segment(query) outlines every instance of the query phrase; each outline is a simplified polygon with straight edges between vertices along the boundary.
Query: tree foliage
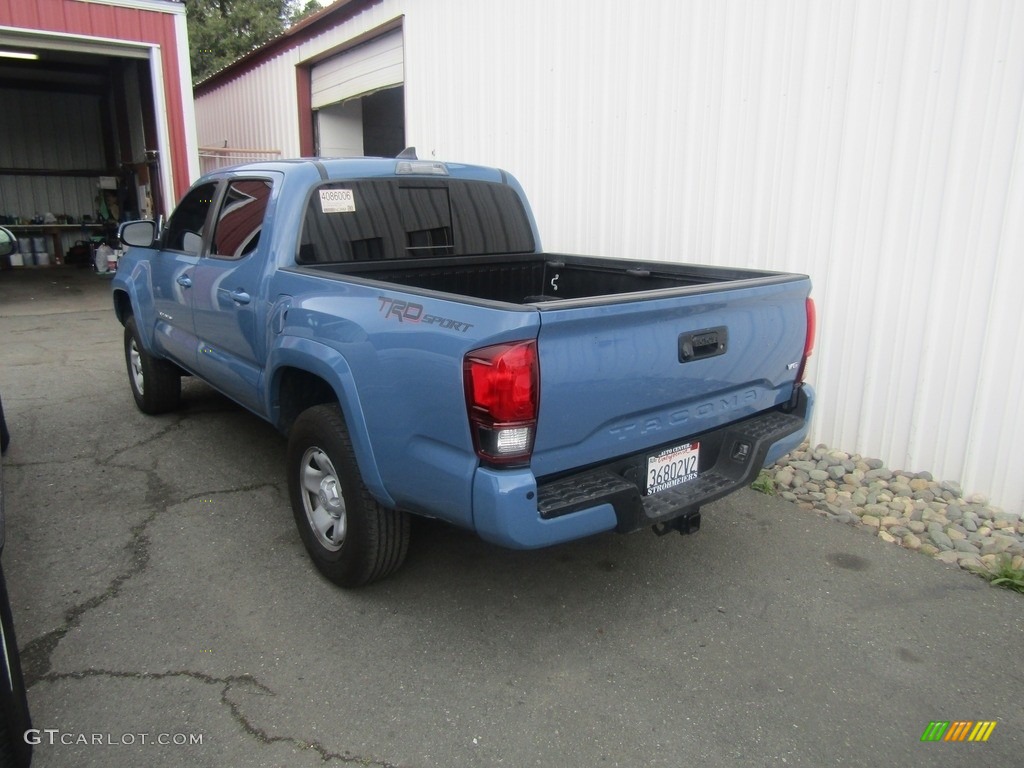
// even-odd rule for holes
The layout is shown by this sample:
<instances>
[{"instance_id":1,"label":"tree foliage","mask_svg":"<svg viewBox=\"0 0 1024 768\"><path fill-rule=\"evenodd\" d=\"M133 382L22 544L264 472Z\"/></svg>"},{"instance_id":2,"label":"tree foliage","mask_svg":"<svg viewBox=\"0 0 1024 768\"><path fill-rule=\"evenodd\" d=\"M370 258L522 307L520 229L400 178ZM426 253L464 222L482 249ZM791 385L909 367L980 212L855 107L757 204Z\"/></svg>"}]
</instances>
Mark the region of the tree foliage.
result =
<instances>
[{"instance_id":1,"label":"tree foliage","mask_svg":"<svg viewBox=\"0 0 1024 768\"><path fill-rule=\"evenodd\" d=\"M321 8L319 0L185 0L193 82L200 82L245 54L284 32L290 25Z\"/></svg>"}]
</instances>

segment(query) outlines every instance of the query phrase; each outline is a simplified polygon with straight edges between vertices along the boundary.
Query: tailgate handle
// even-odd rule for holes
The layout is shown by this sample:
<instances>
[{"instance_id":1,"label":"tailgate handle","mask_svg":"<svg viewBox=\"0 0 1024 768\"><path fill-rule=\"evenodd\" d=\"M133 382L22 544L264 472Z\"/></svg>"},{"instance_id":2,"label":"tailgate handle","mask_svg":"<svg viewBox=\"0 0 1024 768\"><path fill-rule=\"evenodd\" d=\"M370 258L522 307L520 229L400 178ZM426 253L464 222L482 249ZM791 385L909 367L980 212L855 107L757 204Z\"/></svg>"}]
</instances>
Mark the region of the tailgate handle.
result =
<instances>
[{"instance_id":1,"label":"tailgate handle","mask_svg":"<svg viewBox=\"0 0 1024 768\"><path fill-rule=\"evenodd\" d=\"M728 331L726 327L722 326L689 333L681 334L678 339L678 357L681 364L724 354L727 350L728 338Z\"/></svg>"}]
</instances>

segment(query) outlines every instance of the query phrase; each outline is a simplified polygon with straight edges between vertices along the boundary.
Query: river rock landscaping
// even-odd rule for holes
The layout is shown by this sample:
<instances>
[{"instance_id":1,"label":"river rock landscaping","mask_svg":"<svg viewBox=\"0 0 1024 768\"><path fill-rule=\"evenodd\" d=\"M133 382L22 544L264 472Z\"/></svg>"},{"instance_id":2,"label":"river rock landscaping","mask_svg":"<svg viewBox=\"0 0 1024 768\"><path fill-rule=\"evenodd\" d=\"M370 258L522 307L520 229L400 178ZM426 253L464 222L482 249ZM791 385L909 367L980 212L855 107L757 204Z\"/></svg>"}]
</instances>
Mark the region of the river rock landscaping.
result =
<instances>
[{"instance_id":1,"label":"river rock landscaping","mask_svg":"<svg viewBox=\"0 0 1024 768\"><path fill-rule=\"evenodd\" d=\"M806 444L782 459L767 471L773 481L775 492L804 509L811 510L834 521L867 529L885 541L932 556L942 561L983 575L992 573L1001 565L1024 572L1024 523L1019 512L1008 512L990 505L987 497L977 494L965 496L959 484L934 480L930 473L887 469L882 461L831 449L823 444L812 449Z\"/></svg>"}]
</instances>

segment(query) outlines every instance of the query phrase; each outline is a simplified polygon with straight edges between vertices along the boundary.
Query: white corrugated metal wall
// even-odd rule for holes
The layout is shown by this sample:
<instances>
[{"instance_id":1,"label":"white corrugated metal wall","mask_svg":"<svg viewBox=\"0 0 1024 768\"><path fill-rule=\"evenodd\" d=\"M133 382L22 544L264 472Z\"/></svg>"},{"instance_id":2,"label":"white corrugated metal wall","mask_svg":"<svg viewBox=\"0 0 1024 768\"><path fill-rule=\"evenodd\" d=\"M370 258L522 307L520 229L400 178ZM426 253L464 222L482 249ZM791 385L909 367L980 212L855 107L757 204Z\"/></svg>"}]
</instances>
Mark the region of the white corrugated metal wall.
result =
<instances>
[{"instance_id":1,"label":"white corrugated metal wall","mask_svg":"<svg viewBox=\"0 0 1024 768\"><path fill-rule=\"evenodd\" d=\"M0 194L0 214L28 220L49 212L57 216L67 214L80 221L83 215L95 216L98 177L62 176L55 171L51 174L40 174L29 169L58 169L66 171L81 171L106 168L101 116L101 98L95 94L19 90L0 87L0 103L17 105L17 114L0 123ZM30 170L19 175L19 169Z\"/></svg>"},{"instance_id":2,"label":"white corrugated metal wall","mask_svg":"<svg viewBox=\"0 0 1024 768\"><path fill-rule=\"evenodd\" d=\"M1024 472L1015 471L1014 436L1024 433L1024 410L1014 395L1024 370L1024 333L1016 290L1024 275L1024 4L1011 0L790 0L666 0L635 5L577 0L481 3L476 0L383 2L364 14L383 20L405 13L406 129L420 156L501 165L518 176L532 199L546 249L800 271L811 274L819 307L819 343L810 376L820 394L812 439L884 459L893 467L930 471L1017 511L1024 507ZM256 83L234 108L255 118Z\"/></svg>"},{"instance_id":3,"label":"white corrugated metal wall","mask_svg":"<svg viewBox=\"0 0 1024 768\"><path fill-rule=\"evenodd\" d=\"M196 97L196 112L197 132L200 146L218 147L225 146L280 150L284 157L294 157L300 154L299 127L296 110L296 65L319 58L324 54L367 32L387 24L402 14L403 3L390 0L368 8L348 21L294 48L287 50L263 65L211 92Z\"/></svg>"}]
</instances>

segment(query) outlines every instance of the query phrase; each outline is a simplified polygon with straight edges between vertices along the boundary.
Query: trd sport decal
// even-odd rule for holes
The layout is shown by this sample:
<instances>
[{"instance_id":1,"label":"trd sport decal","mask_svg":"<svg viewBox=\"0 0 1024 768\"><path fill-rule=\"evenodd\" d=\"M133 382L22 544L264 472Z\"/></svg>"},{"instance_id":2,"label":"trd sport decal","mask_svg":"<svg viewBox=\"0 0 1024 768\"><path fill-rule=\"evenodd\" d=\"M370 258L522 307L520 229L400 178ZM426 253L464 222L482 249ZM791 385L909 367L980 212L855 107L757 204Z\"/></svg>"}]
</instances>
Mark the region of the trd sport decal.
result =
<instances>
[{"instance_id":1,"label":"trd sport decal","mask_svg":"<svg viewBox=\"0 0 1024 768\"><path fill-rule=\"evenodd\" d=\"M379 296L380 306L380 312L388 319L396 319L400 322L431 324L443 329L448 329L458 332L467 332L473 324L425 313L423 305L383 296Z\"/></svg>"}]
</instances>

